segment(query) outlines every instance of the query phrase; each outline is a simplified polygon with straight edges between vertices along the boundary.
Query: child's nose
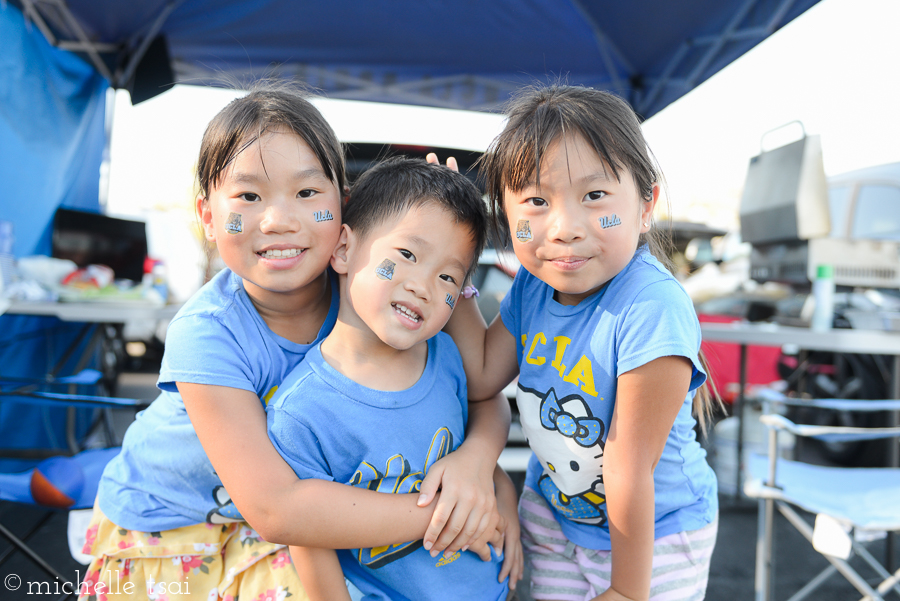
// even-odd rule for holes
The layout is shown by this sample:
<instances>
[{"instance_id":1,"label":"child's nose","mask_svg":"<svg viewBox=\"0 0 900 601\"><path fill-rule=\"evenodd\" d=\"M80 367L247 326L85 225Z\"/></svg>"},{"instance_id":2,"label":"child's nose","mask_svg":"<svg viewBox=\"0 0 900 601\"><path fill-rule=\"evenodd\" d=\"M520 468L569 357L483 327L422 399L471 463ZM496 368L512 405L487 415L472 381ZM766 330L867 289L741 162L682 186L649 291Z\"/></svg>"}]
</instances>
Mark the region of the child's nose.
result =
<instances>
[{"instance_id":1,"label":"child's nose","mask_svg":"<svg viewBox=\"0 0 900 601\"><path fill-rule=\"evenodd\" d=\"M549 233L552 239L567 242L577 241L581 239L585 236L586 216L580 211L566 203L557 206L550 216Z\"/></svg>"},{"instance_id":2,"label":"child's nose","mask_svg":"<svg viewBox=\"0 0 900 601\"><path fill-rule=\"evenodd\" d=\"M431 293L426 283L419 277L409 277L406 281L405 286L407 290L411 292L417 297L427 301L431 298Z\"/></svg>"},{"instance_id":3,"label":"child's nose","mask_svg":"<svg viewBox=\"0 0 900 601\"><path fill-rule=\"evenodd\" d=\"M300 229L301 223L296 207L292 206L297 203L281 202L271 202L266 208L260 225L261 229L264 233L281 233L297 231Z\"/></svg>"}]
</instances>

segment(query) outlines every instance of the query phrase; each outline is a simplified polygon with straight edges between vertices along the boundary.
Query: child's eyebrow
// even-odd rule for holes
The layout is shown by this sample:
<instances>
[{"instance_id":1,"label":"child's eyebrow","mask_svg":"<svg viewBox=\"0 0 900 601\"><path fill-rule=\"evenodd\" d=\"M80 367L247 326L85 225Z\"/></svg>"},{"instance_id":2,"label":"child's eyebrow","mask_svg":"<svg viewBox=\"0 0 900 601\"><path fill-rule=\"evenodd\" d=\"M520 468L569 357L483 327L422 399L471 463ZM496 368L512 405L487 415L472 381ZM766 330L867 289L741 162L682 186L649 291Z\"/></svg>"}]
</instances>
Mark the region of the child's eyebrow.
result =
<instances>
[{"instance_id":1,"label":"child's eyebrow","mask_svg":"<svg viewBox=\"0 0 900 601\"><path fill-rule=\"evenodd\" d=\"M300 181L308 179L327 179L325 173L320 168L312 168L301 170L294 173L292 177L296 181ZM232 172L229 179L235 183L242 184L256 184L260 182L261 178L254 172Z\"/></svg>"}]
</instances>

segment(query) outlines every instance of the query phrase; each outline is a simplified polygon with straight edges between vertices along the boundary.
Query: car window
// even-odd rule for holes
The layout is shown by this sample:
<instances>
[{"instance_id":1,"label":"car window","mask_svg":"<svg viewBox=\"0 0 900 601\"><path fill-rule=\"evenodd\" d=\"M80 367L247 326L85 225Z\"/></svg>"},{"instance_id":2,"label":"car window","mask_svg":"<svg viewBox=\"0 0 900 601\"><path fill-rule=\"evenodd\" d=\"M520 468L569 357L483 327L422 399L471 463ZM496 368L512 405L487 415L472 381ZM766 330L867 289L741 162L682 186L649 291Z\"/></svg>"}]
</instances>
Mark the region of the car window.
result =
<instances>
[{"instance_id":1,"label":"car window","mask_svg":"<svg viewBox=\"0 0 900 601\"><path fill-rule=\"evenodd\" d=\"M852 232L852 237L858 239L877 239L900 240L900 187L889 185L866 185L861 187L855 208Z\"/></svg>"}]
</instances>

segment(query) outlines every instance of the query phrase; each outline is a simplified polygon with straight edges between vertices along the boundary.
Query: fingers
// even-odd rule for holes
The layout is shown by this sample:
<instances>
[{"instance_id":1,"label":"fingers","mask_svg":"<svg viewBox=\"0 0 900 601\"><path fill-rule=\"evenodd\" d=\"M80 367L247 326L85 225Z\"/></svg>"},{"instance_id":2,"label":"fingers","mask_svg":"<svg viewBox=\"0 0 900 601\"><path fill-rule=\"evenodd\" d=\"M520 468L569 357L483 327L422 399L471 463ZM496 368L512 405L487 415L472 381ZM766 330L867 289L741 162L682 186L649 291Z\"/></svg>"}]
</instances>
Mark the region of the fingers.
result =
<instances>
[{"instance_id":1,"label":"fingers","mask_svg":"<svg viewBox=\"0 0 900 601\"><path fill-rule=\"evenodd\" d=\"M468 528L474 532L475 527L467 526L469 516L475 504L474 495L468 494L455 499L456 503L451 512L447 510L448 517L443 529L435 541L432 551L432 557L436 555L443 550L445 557L450 555L464 546L471 536L461 534ZM435 518L437 514L440 509L436 509ZM440 501L443 505L444 498Z\"/></svg>"},{"instance_id":2,"label":"fingers","mask_svg":"<svg viewBox=\"0 0 900 601\"><path fill-rule=\"evenodd\" d=\"M452 170L458 172L459 170L457 160L453 157L448 157L446 162L446 166ZM434 152L426 154L426 162L433 164L440 164L439 158Z\"/></svg>"},{"instance_id":3,"label":"fingers","mask_svg":"<svg viewBox=\"0 0 900 601\"><path fill-rule=\"evenodd\" d=\"M431 503L441 484L443 470L437 462L432 469L428 470L426 476L422 482L420 488L420 493L416 503L420 507L424 507ZM432 520L432 527L434 524L434 517ZM440 524L441 529L444 524Z\"/></svg>"},{"instance_id":4,"label":"fingers","mask_svg":"<svg viewBox=\"0 0 900 601\"><path fill-rule=\"evenodd\" d=\"M500 583L508 576L509 580L508 585L511 590L515 590L518 581L522 579L524 574L524 555L519 537L510 535L506 539L504 549L504 559L499 576Z\"/></svg>"}]
</instances>

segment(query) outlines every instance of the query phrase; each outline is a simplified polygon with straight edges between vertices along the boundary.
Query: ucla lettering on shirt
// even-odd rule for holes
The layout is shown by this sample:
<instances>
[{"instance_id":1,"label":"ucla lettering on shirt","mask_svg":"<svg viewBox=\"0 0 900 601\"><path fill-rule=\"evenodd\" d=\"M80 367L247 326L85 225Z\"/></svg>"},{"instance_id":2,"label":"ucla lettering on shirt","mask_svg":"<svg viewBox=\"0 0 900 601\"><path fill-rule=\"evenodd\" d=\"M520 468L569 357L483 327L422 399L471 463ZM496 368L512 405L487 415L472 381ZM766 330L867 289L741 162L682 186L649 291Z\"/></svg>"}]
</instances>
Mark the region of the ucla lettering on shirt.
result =
<instances>
[{"instance_id":1,"label":"ucla lettering on shirt","mask_svg":"<svg viewBox=\"0 0 900 601\"><path fill-rule=\"evenodd\" d=\"M527 334L523 334L521 340L526 363L534 365L543 365L551 356L550 365L556 369L563 381L567 382L579 387L585 393L594 397L598 396L594 381L593 366L591 361L586 355L582 355L573 361L573 358L565 355L566 348L571 343L571 339L562 335L554 337L549 343L544 333L538 331L529 342Z\"/></svg>"}]
</instances>

